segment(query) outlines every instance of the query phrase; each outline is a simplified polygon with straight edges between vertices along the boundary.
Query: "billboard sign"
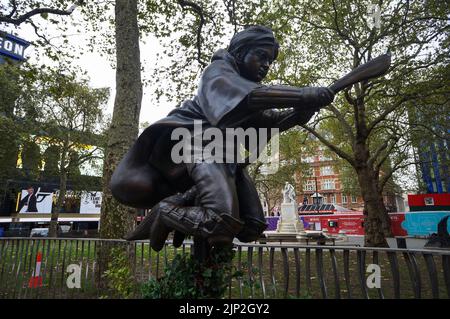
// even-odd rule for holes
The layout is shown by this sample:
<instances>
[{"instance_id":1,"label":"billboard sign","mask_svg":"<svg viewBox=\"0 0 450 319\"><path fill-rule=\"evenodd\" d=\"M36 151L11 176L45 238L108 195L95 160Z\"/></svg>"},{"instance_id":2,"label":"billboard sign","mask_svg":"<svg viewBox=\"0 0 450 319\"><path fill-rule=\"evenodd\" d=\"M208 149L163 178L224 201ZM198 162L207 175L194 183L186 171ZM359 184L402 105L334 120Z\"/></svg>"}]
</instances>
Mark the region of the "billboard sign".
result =
<instances>
[{"instance_id":1,"label":"billboard sign","mask_svg":"<svg viewBox=\"0 0 450 319\"><path fill-rule=\"evenodd\" d=\"M102 199L102 192L92 191L94 192L83 192L81 196L80 209L80 214L100 214L101 205Z\"/></svg>"},{"instance_id":2,"label":"billboard sign","mask_svg":"<svg viewBox=\"0 0 450 319\"><path fill-rule=\"evenodd\" d=\"M53 193L49 192L42 192L40 186L36 192L32 191L29 189L23 189L19 195L17 206L17 211L20 213L41 213L48 214L52 212L52 208L53 200L52 202Z\"/></svg>"},{"instance_id":3,"label":"billboard sign","mask_svg":"<svg viewBox=\"0 0 450 319\"><path fill-rule=\"evenodd\" d=\"M19 61L25 60L24 51L31 44L25 40L4 32L0 31L0 58L2 55L13 59Z\"/></svg>"}]
</instances>

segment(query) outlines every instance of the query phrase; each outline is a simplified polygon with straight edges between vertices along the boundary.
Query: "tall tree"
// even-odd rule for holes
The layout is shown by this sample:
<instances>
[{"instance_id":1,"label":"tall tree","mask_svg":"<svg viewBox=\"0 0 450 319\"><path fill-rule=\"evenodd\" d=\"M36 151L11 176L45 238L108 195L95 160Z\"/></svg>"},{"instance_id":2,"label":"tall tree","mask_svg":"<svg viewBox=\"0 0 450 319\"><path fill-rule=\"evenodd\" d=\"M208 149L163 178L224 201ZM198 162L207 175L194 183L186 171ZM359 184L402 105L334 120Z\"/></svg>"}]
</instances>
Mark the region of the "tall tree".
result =
<instances>
[{"instance_id":1,"label":"tall tree","mask_svg":"<svg viewBox=\"0 0 450 319\"><path fill-rule=\"evenodd\" d=\"M446 91L444 82L433 81L429 71L443 64L448 60L448 51L443 44L448 38L448 27L445 10L429 2L379 2L378 7L381 12L380 26L370 22L375 17L367 15L368 9L366 4L355 5L350 1L302 2L302 11L293 6L289 10L280 6L285 2L279 1L272 11L282 13L292 21L288 31L293 37L285 38L294 44L288 47L294 54L284 61L289 64L298 51L294 46L301 42L308 50L302 53L302 58L315 83L327 83L325 78L336 77L340 74L345 74L345 68L352 69L390 49L393 56L393 62L389 74L385 77L355 85L317 117L316 121L303 127L352 166L357 176L358 182L365 205L364 212L365 216L366 246L387 246L385 237L391 236L390 222L383 201L382 192L395 171L412 163L408 153L409 141L404 138L411 129L405 116L407 108L411 106L408 102L415 101L417 105L425 105L427 98L441 94ZM342 145L335 137L320 129L320 125L328 121L335 121L339 123L339 130L348 142ZM297 75L293 74L286 79L299 84ZM393 165L384 165L391 159ZM336 70L330 70L330 65L335 66Z\"/></svg>"},{"instance_id":2,"label":"tall tree","mask_svg":"<svg viewBox=\"0 0 450 319\"><path fill-rule=\"evenodd\" d=\"M21 155L22 165L22 169L27 180L36 181L39 177L40 170L42 165L42 158L39 145L36 142L34 138L30 138L28 135L22 145Z\"/></svg>"},{"instance_id":3,"label":"tall tree","mask_svg":"<svg viewBox=\"0 0 450 319\"><path fill-rule=\"evenodd\" d=\"M10 178L14 175L16 167L19 150L20 140L20 132L19 127L16 122L14 116L16 105L16 101L23 92L21 86L23 77L19 69L14 65L7 63L0 65L0 180Z\"/></svg>"},{"instance_id":4,"label":"tall tree","mask_svg":"<svg viewBox=\"0 0 450 319\"><path fill-rule=\"evenodd\" d=\"M77 74L73 72L63 73L60 69L40 74L40 98L36 100L41 118L40 123L44 129L42 133L45 137L50 148L59 156L57 172L59 177L59 189L57 201L52 213L51 223L48 236L55 237L57 232L57 220L65 199L69 174L79 172L79 166L86 162L102 158L103 141L101 137L102 129L103 109L110 93L107 89L92 89L87 85L87 81L77 80ZM55 164L49 161L49 165ZM51 156L46 156L51 160Z\"/></svg>"},{"instance_id":5,"label":"tall tree","mask_svg":"<svg viewBox=\"0 0 450 319\"><path fill-rule=\"evenodd\" d=\"M55 177L59 175L59 168L60 150L58 146L56 145L49 145L51 146L47 147L43 154L44 170L43 174L45 178Z\"/></svg>"}]
</instances>

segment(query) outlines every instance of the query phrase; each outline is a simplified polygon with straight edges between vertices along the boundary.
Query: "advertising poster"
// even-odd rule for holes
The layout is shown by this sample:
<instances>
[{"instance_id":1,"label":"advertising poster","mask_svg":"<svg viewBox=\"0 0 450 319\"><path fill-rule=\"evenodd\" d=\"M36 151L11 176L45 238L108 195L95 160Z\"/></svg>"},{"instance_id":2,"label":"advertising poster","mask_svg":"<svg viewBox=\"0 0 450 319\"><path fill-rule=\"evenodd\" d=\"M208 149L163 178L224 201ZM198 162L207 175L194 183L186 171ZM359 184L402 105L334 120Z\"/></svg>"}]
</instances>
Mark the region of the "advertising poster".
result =
<instances>
[{"instance_id":1,"label":"advertising poster","mask_svg":"<svg viewBox=\"0 0 450 319\"><path fill-rule=\"evenodd\" d=\"M40 187L36 189L32 187L27 189L23 189L19 195L17 205L17 211L20 213L51 213L53 201L52 202L53 193L49 192L43 192Z\"/></svg>"},{"instance_id":2,"label":"advertising poster","mask_svg":"<svg viewBox=\"0 0 450 319\"><path fill-rule=\"evenodd\" d=\"M102 198L102 192L97 192L93 191L95 192L83 192L81 196L80 209L80 214L100 214Z\"/></svg>"}]
</instances>

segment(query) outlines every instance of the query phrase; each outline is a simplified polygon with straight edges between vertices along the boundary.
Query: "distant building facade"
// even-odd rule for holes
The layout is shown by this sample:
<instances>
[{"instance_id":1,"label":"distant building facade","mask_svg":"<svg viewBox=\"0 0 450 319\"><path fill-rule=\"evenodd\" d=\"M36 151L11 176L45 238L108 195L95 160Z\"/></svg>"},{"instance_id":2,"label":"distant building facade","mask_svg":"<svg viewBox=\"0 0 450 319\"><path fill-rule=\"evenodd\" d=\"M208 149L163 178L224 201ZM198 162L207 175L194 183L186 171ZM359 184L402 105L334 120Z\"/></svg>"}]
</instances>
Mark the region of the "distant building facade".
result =
<instances>
[{"instance_id":1,"label":"distant building facade","mask_svg":"<svg viewBox=\"0 0 450 319\"><path fill-rule=\"evenodd\" d=\"M310 171L304 176L297 176L298 181L301 185L301 191L297 195L298 202L305 205L316 204L331 204L340 206L350 210L362 211L364 208L364 200L360 194L352 193L344 190L341 174L337 165L338 161L330 157L325 156L320 152L316 155L301 159L310 166ZM401 195L393 192L386 192L383 196L384 203L389 212L404 211L405 209Z\"/></svg>"},{"instance_id":2,"label":"distant building facade","mask_svg":"<svg viewBox=\"0 0 450 319\"><path fill-rule=\"evenodd\" d=\"M449 142L445 140L427 139L424 138L419 147L418 153L422 178L427 193L450 193L450 176L449 172L450 152Z\"/></svg>"}]
</instances>

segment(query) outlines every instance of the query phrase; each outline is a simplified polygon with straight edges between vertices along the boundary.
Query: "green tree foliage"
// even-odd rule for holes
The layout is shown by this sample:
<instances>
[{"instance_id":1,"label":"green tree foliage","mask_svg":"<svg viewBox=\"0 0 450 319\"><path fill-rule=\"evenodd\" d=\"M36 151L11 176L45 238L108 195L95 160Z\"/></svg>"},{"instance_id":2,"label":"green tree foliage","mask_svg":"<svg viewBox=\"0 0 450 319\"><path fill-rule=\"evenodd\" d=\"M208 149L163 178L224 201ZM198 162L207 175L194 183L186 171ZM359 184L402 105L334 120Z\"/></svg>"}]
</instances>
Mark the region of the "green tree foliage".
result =
<instances>
[{"instance_id":1,"label":"green tree foliage","mask_svg":"<svg viewBox=\"0 0 450 319\"><path fill-rule=\"evenodd\" d=\"M25 112L31 108L31 96L34 94L30 88L36 70L27 63L21 65L13 63L5 58L6 63L0 64L0 183L5 192L2 201L6 212L13 210L17 192L19 189L14 188L14 180L28 178L31 180L37 180L39 175L40 157L39 149L36 149L36 145L29 146L34 142L31 135L35 133L34 117L22 117L24 113L32 114L32 112ZM22 148L22 164L24 163L26 170L21 170L17 166L20 162L20 155Z\"/></svg>"},{"instance_id":2,"label":"green tree foliage","mask_svg":"<svg viewBox=\"0 0 450 319\"><path fill-rule=\"evenodd\" d=\"M0 113L4 116L13 117L14 111L15 103L20 94L21 90L20 72L17 66L9 63L6 63L0 66L0 104Z\"/></svg>"},{"instance_id":3,"label":"green tree foliage","mask_svg":"<svg viewBox=\"0 0 450 319\"><path fill-rule=\"evenodd\" d=\"M20 140L20 134L17 132L15 122L10 118L0 115L0 180L6 179L12 177L14 174L17 162L17 156L19 148Z\"/></svg>"},{"instance_id":4,"label":"green tree foliage","mask_svg":"<svg viewBox=\"0 0 450 319\"><path fill-rule=\"evenodd\" d=\"M447 11L436 3L428 2L387 2L379 3L381 14L380 29L369 22L373 17L367 15L367 3L354 4L350 1L311 1L301 4L302 11L295 6L281 7L282 0L274 6L273 14L282 12L293 21L287 34L292 52L299 52L294 46L300 45L307 50L301 53L311 77L311 84L330 84L330 80L388 50L392 52L393 60L389 75L369 82L359 83L343 95L337 97L336 101L311 124L303 126L348 163L355 171L365 204L366 224L366 244L377 246L387 245L383 237L391 235L389 221L382 200L382 192L395 171L413 163L409 151L411 144L406 137L412 129L407 120L406 111L412 100L416 109L430 106L426 99L443 94L448 88L444 82L436 81L432 75L434 71L448 61L448 49L444 44L448 39ZM326 129L331 121L336 123L332 131ZM296 83L296 75L287 78ZM297 57L298 53L290 56L289 61Z\"/></svg>"},{"instance_id":5,"label":"green tree foliage","mask_svg":"<svg viewBox=\"0 0 450 319\"><path fill-rule=\"evenodd\" d=\"M21 153L22 167L23 171L27 180L36 181L39 177L40 170L42 165L42 158L39 145L32 139L23 142Z\"/></svg>"},{"instance_id":6,"label":"green tree foliage","mask_svg":"<svg viewBox=\"0 0 450 319\"><path fill-rule=\"evenodd\" d=\"M45 177L54 177L59 175L59 168L60 150L58 146L56 145L49 145L51 146L47 147L43 154L44 169L44 173L43 171Z\"/></svg>"},{"instance_id":7,"label":"green tree foliage","mask_svg":"<svg viewBox=\"0 0 450 319\"><path fill-rule=\"evenodd\" d=\"M105 270L102 276L107 283L108 294L100 298L107 298L107 296L112 296L115 298L127 299L135 297L137 287L135 278L133 277L133 273L129 261L127 253L120 247L115 247L110 250L110 256L107 270Z\"/></svg>"},{"instance_id":8,"label":"green tree foliage","mask_svg":"<svg viewBox=\"0 0 450 319\"><path fill-rule=\"evenodd\" d=\"M256 162L250 166L249 171L251 176L260 195L265 202L270 213L275 206L279 206L282 201L282 191L286 181L295 186L297 195L302 192L302 179L311 175L311 166L302 159L313 155L316 151L317 143L313 142L309 139L307 133L298 129L291 129L291 130L281 133L279 143L280 159L279 168L274 174L263 174L264 168L262 162Z\"/></svg>"},{"instance_id":9,"label":"green tree foliage","mask_svg":"<svg viewBox=\"0 0 450 319\"><path fill-rule=\"evenodd\" d=\"M0 65L0 158L0 179L14 177L17 173L16 168L20 146L25 136L24 132L28 132L31 127L22 121L18 121L17 113L28 106L24 97L27 88L31 77L32 72L27 67L21 68L17 65L11 64L8 62Z\"/></svg>"},{"instance_id":10,"label":"green tree foliage","mask_svg":"<svg viewBox=\"0 0 450 319\"><path fill-rule=\"evenodd\" d=\"M69 153L68 172L68 177L72 179L74 179L80 176L81 175L80 168L80 156L79 156L77 151L73 150L72 149Z\"/></svg>"},{"instance_id":11,"label":"green tree foliage","mask_svg":"<svg viewBox=\"0 0 450 319\"><path fill-rule=\"evenodd\" d=\"M35 90L40 93L35 96L35 104L38 115L37 121L41 124L40 137L48 147L45 153L45 159L49 159L48 166L45 170L45 174L59 177L59 195L54 209L52 213L52 221L56 221L65 199L68 178L77 178L80 174L80 165L102 158L102 150L104 146L103 133L106 128L103 119L103 110L109 95L109 89L91 89L85 80L78 80L79 76L74 71L66 71L62 68L41 70L35 84ZM56 223L51 222L51 235L56 235Z\"/></svg>"}]
</instances>

